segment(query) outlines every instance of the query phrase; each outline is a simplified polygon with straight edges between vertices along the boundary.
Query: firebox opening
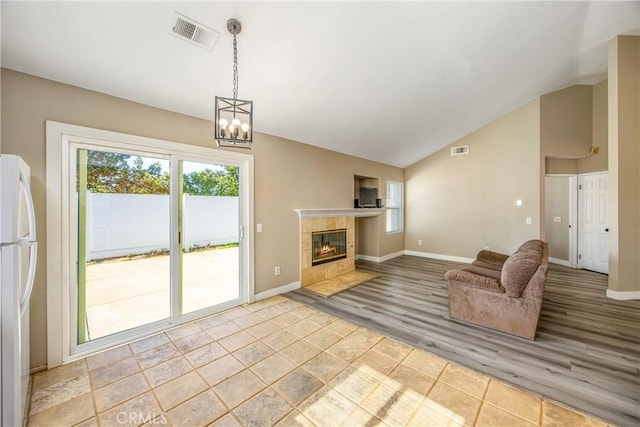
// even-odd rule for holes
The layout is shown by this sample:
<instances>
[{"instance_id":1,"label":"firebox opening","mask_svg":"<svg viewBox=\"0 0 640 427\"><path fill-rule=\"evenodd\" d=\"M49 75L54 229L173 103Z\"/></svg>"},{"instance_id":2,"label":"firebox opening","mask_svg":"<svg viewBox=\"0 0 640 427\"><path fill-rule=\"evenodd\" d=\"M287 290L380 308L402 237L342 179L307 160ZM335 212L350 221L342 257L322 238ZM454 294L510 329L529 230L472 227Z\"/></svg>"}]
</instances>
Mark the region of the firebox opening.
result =
<instances>
[{"instance_id":1,"label":"firebox opening","mask_svg":"<svg viewBox=\"0 0 640 427\"><path fill-rule=\"evenodd\" d=\"M331 230L316 232L312 232L312 265L316 265L337 260L347 258L347 248L346 229L340 229L338 230Z\"/></svg>"}]
</instances>

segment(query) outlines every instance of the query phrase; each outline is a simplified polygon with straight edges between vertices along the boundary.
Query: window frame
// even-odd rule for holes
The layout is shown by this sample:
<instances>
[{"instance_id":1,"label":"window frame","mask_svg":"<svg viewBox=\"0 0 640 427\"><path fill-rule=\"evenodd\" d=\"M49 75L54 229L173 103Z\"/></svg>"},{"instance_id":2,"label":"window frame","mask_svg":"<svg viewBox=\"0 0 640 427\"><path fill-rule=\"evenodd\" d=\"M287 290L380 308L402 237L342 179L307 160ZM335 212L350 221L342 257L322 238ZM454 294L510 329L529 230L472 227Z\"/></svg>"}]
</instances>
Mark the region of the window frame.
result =
<instances>
[{"instance_id":1,"label":"window frame","mask_svg":"<svg viewBox=\"0 0 640 427\"><path fill-rule=\"evenodd\" d=\"M394 180L386 180L386 203L385 230L387 235L403 233L404 223L403 219L404 201L404 190L403 182ZM395 213L397 216L397 221L398 227L390 230L390 217ZM399 195L398 200L390 197L393 193L391 186L397 185Z\"/></svg>"}]
</instances>

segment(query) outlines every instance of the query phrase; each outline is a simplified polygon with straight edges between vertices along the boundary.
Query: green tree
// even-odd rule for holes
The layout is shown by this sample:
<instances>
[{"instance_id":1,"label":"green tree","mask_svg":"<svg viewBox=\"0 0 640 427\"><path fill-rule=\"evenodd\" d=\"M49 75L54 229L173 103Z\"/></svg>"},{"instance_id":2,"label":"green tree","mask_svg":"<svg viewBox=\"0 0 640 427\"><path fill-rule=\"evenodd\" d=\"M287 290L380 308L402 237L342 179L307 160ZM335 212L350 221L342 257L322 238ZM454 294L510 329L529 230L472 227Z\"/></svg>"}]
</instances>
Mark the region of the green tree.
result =
<instances>
[{"instance_id":1,"label":"green tree","mask_svg":"<svg viewBox=\"0 0 640 427\"><path fill-rule=\"evenodd\" d=\"M230 166L224 166L224 172L219 174L219 182L217 190L216 195L225 196L239 196L239 174L240 170L238 167Z\"/></svg>"},{"instance_id":2,"label":"green tree","mask_svg":"<svg viewBox=\"0 0 640 427\"><path fill-rule=\"evenodd\" d=\"M133 167L129 163L131 156L126 154L97 151L88 151L87 155L88 161L87 169L88 179L87 186L89 191L96 193L123 193L146 194L169 194L169 172L163 172L160 162L156 162L144 169L144 160L138 155L133 161Z\"/></svg>"},{"instance_id":3,"label":"green tree","mask_svg":"<svg viewBox=\"0 0 640 427\"><path fill-rule=\"evenodd\" d=\"M221 168L214 170L208 168L199 171L195 171L184 175L183 182L183 191L188 194L193 195L226 196L238 196L239 180L239 168L232 166L225 166Z\"/></svg>"},{"instance_id":4,"label":"green tree","mask_svg":"<svg viewBox=\"0 0 640 427\"><path fill-rule=\"evenodd\" d=\"M184 193L192 195L215 195L216 180L215 173L212 169L207 169L192 172L183 176L183 189Z\"/></svg>"},{"instance_id":5,"label":"green tree","mask_svg":"<svg viewBox=\"0 0 640 427\"><path fill-rule=\"evenodd\" d=\"M87 158L88 190L95 193L118 193L120 189L125 176L128 174L129 167L128 160L130 156L125 154L96 151L87 151Z\"/></svg>"},{"instance_id":6,"label":"green tree","mask_svg":"<svg viewBox=\"0 0 640 427\"><path fill-rule=\"evenodd\" d=\"M131 160L131 155L99 151L87 151L88 162L87 169L88 178L87 186L88 190L94 193L147 194L169 194L170 186L170 176L168 171L164 171L159 160L145 168L143 157L137 156ZM188 194L195 195L222 196L239 196L239 168L232 166L221 166L223 167L209 168L183 175L183 191Z\"/></svg>"},{"instance_id":7,"label":"green tree","mask_svg":"<svg viewBox=\"0 0 640 427\"><path fill-rule=\"evenodd\" d=\"M156 162L148 166L147 169L142 169L143 161L141 157L137 157L134 161L129 178L130 186L128 193L145 194L169 194L170 184L169 172L163 172L160 162Z\"/></svg>"}]
</instances>

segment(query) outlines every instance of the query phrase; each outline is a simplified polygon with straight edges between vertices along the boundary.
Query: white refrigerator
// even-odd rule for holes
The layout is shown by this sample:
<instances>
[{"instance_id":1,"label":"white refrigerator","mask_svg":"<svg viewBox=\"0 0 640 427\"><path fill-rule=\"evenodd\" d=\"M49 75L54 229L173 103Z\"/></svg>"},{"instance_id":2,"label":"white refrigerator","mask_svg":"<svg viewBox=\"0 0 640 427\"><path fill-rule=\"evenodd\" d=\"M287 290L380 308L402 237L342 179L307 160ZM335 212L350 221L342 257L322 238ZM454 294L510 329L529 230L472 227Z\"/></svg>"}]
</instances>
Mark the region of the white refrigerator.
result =
<instances>
[{"instance_id":1,"label":"white refrigerator","mask_svg":"<svg viewBox=\"0 0 640 427\"><path fill-rule=\"evenodd\" d=\"M1 251L0 268L0 307L1 329L0 349L1 357L1 426L22 426L26 406L29 376L29 303L35 272L37 248L35 224L35 216L30 188L30 168L19 156L1 154L0 159L0 247Z\"/></svg>"}]
</instances>

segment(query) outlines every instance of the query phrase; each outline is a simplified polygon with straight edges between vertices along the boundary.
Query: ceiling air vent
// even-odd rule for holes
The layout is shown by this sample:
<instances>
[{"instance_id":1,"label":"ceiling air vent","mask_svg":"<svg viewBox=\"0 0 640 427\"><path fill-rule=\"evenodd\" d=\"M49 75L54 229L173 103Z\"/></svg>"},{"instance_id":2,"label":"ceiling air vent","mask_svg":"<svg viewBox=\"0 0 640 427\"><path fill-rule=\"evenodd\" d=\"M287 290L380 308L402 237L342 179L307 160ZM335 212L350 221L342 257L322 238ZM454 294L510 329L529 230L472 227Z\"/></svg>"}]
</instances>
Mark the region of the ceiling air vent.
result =
<instances>
[{"instance_id":1,"label":"ceiling air vent","mask_svg":"<svg viewBox=\"0 0 640 427\"><path fill-rule=\"evenodd\" d=\"M469 154L469 146L467 145L465 146L452 147L450 150L451 156L456 156Z\"/></svg>"},{"instance_id":2,"label":"ceiling air vent","mask_svg":"<svg viewBox=\"0 0 640 427\"><path fill-rule=\"evenodd\" d=\"M219 36L218 32L199 23L187 17L176 12L174 18L170 32L171 34L188 41L211 52Z\"/></svg>"}]
</instances>

